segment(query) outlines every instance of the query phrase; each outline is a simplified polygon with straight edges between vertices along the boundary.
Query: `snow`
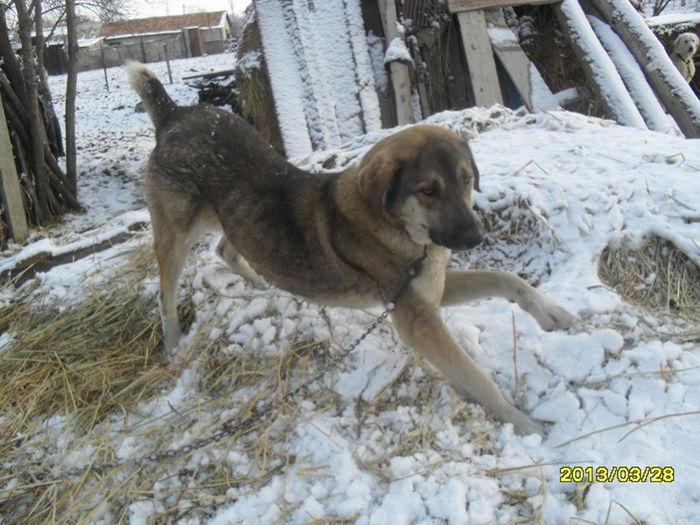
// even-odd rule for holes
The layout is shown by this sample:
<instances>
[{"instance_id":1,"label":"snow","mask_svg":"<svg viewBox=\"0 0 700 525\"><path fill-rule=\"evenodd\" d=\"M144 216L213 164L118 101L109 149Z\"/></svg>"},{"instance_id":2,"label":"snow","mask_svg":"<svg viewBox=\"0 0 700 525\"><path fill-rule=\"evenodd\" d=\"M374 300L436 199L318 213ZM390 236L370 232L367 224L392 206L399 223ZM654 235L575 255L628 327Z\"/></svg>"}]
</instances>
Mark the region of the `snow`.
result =
<instances>
[{"instance_id":1,"label":"snow","mask_svg":"<svg viewBox=\"0 0 700 525\"><path fill-rule=\"evenodd\" d=\"M397 61L407 65L413 65L413 60L401 36L396 36L391 41L387 47L384 60L385 65L395 61Z\"/></svg>"},{"instance_id":2,"label":"snow","mask_svg":"<svg viewBox=\"0 0 700 525\"><path fill-rule=\"evenodd\" d=\"M692 13L671 13L652 16L645 18L646 23L651 27L654 28L662 26L679 26L688 28L692 28L698 24L700 24L700 12L696 12Z\"/></svg>"},{"instance_id":3,"label":"snow","mask_svg":"<svg viewBox=\"0 0 700 525\"><path fill-rule=\"evenodd\" d=\"M243 441L269 438L259 433L198 449L182 466L174 462L162 477L143 487L136 469L125 465L120 474L133 488L115 497L111 483L89 485L89 499L101 505L91 521L108 523L123 515L131 523L149 523L176 509L181 523L304 523L342 518L361 524L570 522L695 524L700 503L700 458L696 452L700 423L700 366L695 326L659 312L640 310L600 283L596 261L606 245L640 241L651 233L672 240L700 265L700 227L695 219L700 213L700 141L629 127L564 111L530 114L496 106L435 114L426 121L467 135L481 172L481 192L473 195L479 215L491 218L492 230L482 247L453 257L453 266L498 268L516 272L580 317L580 326L569 332L543 332L526 313L500 299L488 299L446 309L442 316L457 341L474 349L474 359L508 397L532 415L551 422L546 436L516 437L511 426L493 422L480 407L462 401L415 353L401 344L389 323L383 325L308 393L335 395L333 403L315 403L313 396L297 398L275 427L282 437L271 446L266 461L281 468L267 471ZM42 435L24 436L23 446L40 454L42 463L55 472L105 457L134 458L151 452L158 442L172 451L211 431L259 392L257 385L245 386L231 399L207 399L201 390L197 359L184 367L179 364L196 335L223 340L222 355L281 355L296 339L327 341L331 330L337 346L344 347L363 332L374 317L360 310L327 308L327 324L319 307L274 289L256 289L228 271L215 255L216 237L211 235L188 260L182 293L191 288L197 316L189 334L170 359L175 385L154 398L99 423L88 436L78 435L62 412L47 417ZM67 222L23 250L58 249L144 218L142 171L155 137L145 114L132 112L137 97L129 90L123 70L109 70L110 92L104 90L101 70L79 74L78 125L80 198L88 207L87 214L68 217ZM26 285L50 292L47 301L79 300L95 279L106 280L118 272L132 247L151 241L144 235L89 258L54 268ZM560 466L603 467L674 466L675 481L662 483L598 482L589 485L560 482ZM378 130L296 160L300 166L317 171L331 156L341 165L354 165L376 141L396 130ZM197 98L180 77L230 64L229 54L172 62L176 84L166 87L181 104ZM233 484L213 496L191 480L191 474L214 462L232 478L260 472L257 483ZM12 472L23 468L3 461L3 490L14 486ZM155 278L138 285L139 294L157 294ZM50 78L55 96L64 91L65 77ZM15 296L7 286L1 298L5 305ZM164 63L148 66L165 79ZM640 419L689 414L663 418L640 427ZM513 345L517 347L518 378L513 369ZM306 372L302 366L295 372L303 382ZM38 449L48 436L53 446Z\"/></svg>"}]
</instances>

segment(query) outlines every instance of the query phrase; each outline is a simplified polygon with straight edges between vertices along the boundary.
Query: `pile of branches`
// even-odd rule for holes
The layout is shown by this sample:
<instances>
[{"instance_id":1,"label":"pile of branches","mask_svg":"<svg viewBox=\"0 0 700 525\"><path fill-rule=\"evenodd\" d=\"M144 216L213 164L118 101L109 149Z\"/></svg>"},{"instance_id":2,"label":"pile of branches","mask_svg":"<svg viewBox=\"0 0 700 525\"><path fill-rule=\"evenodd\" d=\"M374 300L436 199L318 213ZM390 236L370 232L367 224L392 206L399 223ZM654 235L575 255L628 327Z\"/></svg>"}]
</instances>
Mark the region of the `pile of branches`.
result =
<instances>
[{"instance_id":1,"label":"pile of branches","mask_svg":"<svg viewBox=\"0 0 700 525\"><path fill-rule=\"evenodd\" d=\"M77 199L77 182L65 174L56 159L63 154L60 128L51 103L51 99L41 61L35 55L31 37L31 27L19 27L22 44L21 57L17 56L12 47L5 15L5 6L0 3L0 89L15 162L20 181L28 224L45 225L55 221L57 217L68 211L79 211L81 207ZM43 48L43 43L37 42L37 49ZM3 234L0 239L0 245L5 241Z\"/></svg>"}]
</instances>

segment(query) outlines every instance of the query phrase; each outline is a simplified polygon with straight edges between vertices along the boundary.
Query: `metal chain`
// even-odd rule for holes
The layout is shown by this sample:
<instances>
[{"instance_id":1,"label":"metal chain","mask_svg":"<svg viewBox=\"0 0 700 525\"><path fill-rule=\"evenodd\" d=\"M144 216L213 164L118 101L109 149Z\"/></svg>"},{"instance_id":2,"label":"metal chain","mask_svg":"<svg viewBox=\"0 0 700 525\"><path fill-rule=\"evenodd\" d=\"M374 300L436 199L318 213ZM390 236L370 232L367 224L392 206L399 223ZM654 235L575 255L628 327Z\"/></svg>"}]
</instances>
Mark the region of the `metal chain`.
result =
<instances>
[{"instance_id":1,"label":"metal chain","mask_svg":"<svg viewBox=\"0 0 700 525\"><path fill-rule=\"evenodd\" d=\"M154 463L162 460L180 457L237 434L243 434L270 413L286 404L302 391L323 378L329 370L335 367L355 349L380 325L394 312L397 302L405 292L409 284L420 272L423 262L427 256L427 250L423 255L412 263L408 269L406 278L382 313L370 323L363 333L341 352L333 358L315 375L275 401L271 400L266 401L263 406L257 406L246 420L236 423L236 416L229 419L210 435L196 440L179 448L160 452L153 452L135 459L99 463L74 468L57 475L45 477L40 480L41 484L51 484L92 471L101 473L127 465L138 467L146 463Z\"/></svg>"}]
</instances>

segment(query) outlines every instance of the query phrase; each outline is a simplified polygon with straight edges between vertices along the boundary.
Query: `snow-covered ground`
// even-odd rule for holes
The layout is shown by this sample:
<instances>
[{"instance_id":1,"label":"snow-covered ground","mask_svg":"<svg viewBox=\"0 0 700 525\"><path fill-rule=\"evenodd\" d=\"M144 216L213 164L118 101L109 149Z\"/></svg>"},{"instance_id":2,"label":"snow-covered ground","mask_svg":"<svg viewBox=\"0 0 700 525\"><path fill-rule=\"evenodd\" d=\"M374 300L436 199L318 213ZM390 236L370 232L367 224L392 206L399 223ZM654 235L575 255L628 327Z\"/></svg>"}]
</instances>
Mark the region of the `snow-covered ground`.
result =
<instances>
[{"instance_id":1,"label":"snow-covered ground","mask_svg":"<svg viewBox=\"0 0 700 525\"><path fill-rule=\"evenodd\" d=\"M599 281L596 261L605 246L639 242L650 233L671 240L700 265L700 141L630 128L562 111L532 115L496 107L438 114L428 120L469 136L483 178L474 202L492 230L481 248L453 257L454 266L481 266L515 271L581 318L578 327L567 332L544 333L528 315L504 300L490 299L447 309L443 316L456 339L476 349L473 358L496 382L506 396L535 417L549 422L547 436L515 436L511 426L493 422L481 408L464 402L384 324L343 362L310 388L308 398L286 408L272 429L207 446L150 485L140 487L137 470L122 466L115 478L129 490L106 484L90 484L93 523L111 523L125 505L130 523L146 523L153 517L183 523L318 523L336 521L379 524L598 523L696 524L700 502L700 361L697 325L635 307ZM220 355L280 356L296 341L331 341L330 350L337 352L360 335L378 312L320 308L273 289L257 290L229 272L214 254L215 236L190 257L184 278L197 311L190 333L169 361L176 364L196 338L220 342ZM80 197L89 210L53 231L56 243L79 242L94 229L144 219L142 169L155 138L146 114L132 111L137 100L120 69L112 69L108 94L100 71L79 74L78 122ZM110 449L119 460L141 457L155 449L179 448L198 436L208 435L265 386L248 383L235 398L212 401L201 392L198 361L183 369L174 365L175 386L155 398L98 424L88 436L76 435L69 418L59 412L46 420L44 435L27 437L22 446L52 441L40 459L54 473L90 463L94 450ZM32 286L60 301L78 300L91 283L119 271L120 253L151 240L146 234L125 245L40 274ZM337 167L358 161L373 143L393 130L383 130L295 162L314 171L332 157ZM165 86L180 103L192 103L196 94L179 80L190 72L231 67L231 55L174 62L174 86ZM212 463L224 470L230 483L214 497L195 480ZM263 458L252 454L251 439L270 444ZM140 293L156 295L156 279L140 282ZM66 79L51 78L58 107ZM601 477L591 484L563 481L568 466L575 481ZM256 484L234 482L259 470ZM164 80L164 64L149 66ZM186 414L190 425L185 429L178 425ZM293 381L304 382L304 366Z\"/></svg>"}]
</instances>

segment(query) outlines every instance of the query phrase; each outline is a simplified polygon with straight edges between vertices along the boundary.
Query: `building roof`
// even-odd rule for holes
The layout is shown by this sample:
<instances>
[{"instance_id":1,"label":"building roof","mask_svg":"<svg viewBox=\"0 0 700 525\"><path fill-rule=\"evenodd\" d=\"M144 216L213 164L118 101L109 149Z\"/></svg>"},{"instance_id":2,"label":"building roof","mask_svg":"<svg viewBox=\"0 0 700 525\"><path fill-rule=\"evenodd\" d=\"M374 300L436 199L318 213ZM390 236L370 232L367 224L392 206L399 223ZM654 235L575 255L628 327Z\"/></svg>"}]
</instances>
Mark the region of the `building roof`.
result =
<instances>
[{"instance_id":1,"label":"building roof","mask_svg":"<svg viewBox=\"0 0 700 525\"><path fill-rule=\"evenodd\" d=\"M226 11L217 11L215 12L209 12L180 15L146 18L104 23L99 32L98 36L107 37L122 35L127 35L173 31L180 30L187 27L219 27L225 24Z\"/></svg>"}]
</instances>

